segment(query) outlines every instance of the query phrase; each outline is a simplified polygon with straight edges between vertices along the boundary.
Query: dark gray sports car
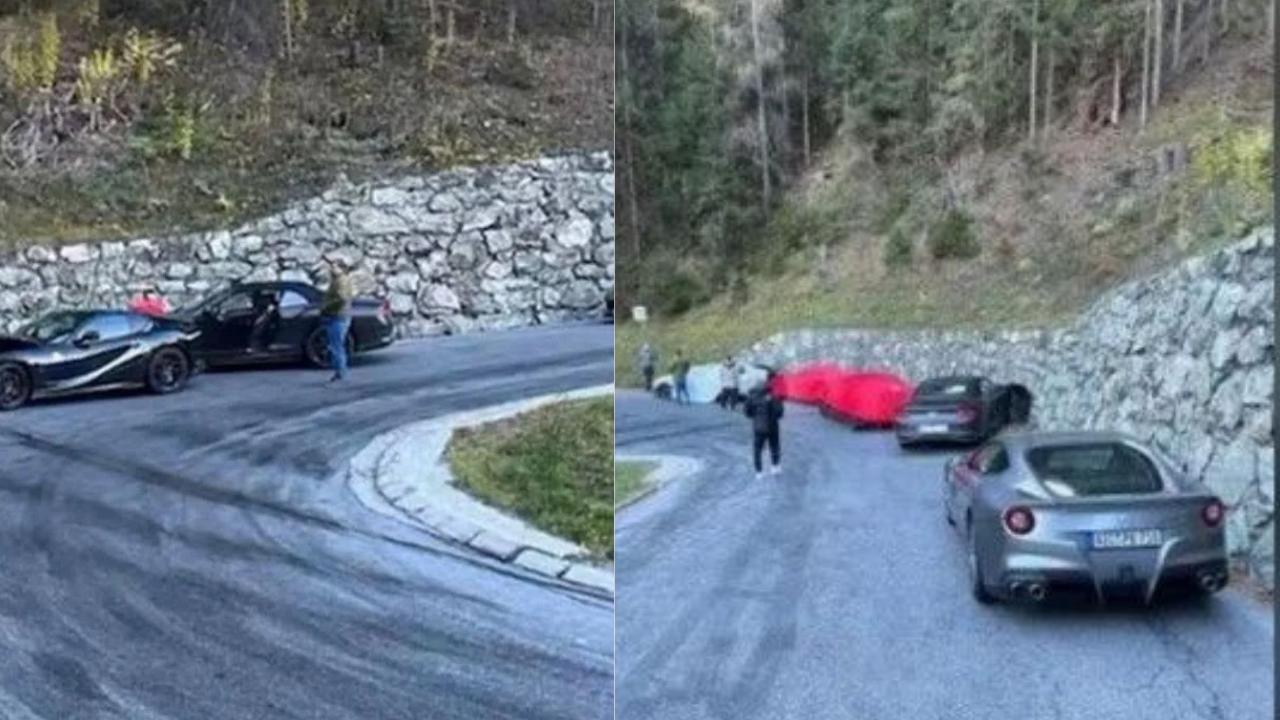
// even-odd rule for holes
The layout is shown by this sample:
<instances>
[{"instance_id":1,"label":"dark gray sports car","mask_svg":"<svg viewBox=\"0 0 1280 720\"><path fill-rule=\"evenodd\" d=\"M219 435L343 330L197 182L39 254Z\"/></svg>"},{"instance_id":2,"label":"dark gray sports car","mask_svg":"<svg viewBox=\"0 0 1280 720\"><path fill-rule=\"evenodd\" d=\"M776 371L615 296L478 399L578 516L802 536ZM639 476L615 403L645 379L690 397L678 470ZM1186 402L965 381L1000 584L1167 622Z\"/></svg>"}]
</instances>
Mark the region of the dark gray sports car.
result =
<instances>
[{"instance_id":1,"label":"dark gray sports car","mask_svg":"<svg viewBox=\"0 0 1280 720\"><path fill-rule=\"evenodd\" d=\"M902 448L924 443L978 443L994 435L1006 426L1027 423L1030 418L1032 395L1025 387L1015 384L999 384L980 376L952 376L929 379L919 384L912 397L895 422L897 441Z\"/></svg>"},{"instance_id":2,"label":"dark gray sports car","mask_svg":"<svg viewBox=\"0 0 1280 720\"><path fill-rule=\"evenodd\" d=\"M98 310L53 312L22 328L13 336L0 336L0 411L13 410L36 398L131 387L145 388L162 395L180 390L201 367L191 351L199 331L178 321L153 318L133 312Z\"/></svg>"},{"instance_id":3,"label":"dark gray sports car","mask_svg":"<svg viewBox=\"0 0 1280 720\"><path fill-rule=\"evenodd\" d=\"M1058 433L1006 431L967 456L947 461L943 477L944 515L965 540L971 592L980 603L1000 599L1027 599L1038 602L1061 591L1082 589L1101 602L1116 596L1132 596L1149 603L1159 588L1182 586L1212 594L1229 581L1224 531L1226 509L1223 502L1202 485L1189 480L1156 453L1129 436L1107 432Z\"/></svg>"}]
</instances>

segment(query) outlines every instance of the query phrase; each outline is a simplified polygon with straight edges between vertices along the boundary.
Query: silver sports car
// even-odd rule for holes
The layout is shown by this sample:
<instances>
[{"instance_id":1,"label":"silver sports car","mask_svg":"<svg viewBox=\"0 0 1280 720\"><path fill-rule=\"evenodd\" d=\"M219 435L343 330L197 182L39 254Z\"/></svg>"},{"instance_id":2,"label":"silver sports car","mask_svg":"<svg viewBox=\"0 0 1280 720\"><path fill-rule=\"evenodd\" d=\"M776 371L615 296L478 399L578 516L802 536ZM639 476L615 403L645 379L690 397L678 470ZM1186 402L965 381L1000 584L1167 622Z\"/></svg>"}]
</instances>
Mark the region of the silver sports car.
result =
<instances>
[{"instance_id":1,"label":"silver sports car","mask_svg":"<svg viewBox=\"0 0 1280 720\"><path fill-rule=\"evenodd\" d=\"M984 604L996 599L1041 601L1064 590L1084 589L1100 602L1119 596L1137 597L1149 603L1158 589L1183 585L1208 594L1222 589L1228 580L1224 530L1226 507L1202 485L1187 480L1170 462L1129 436L1108 432L1049 433L1023 430L1004 432L966 456L947 461L944 473L944 504L946 518L965 540L971 593Z\"/></svg>"}]
</instances>

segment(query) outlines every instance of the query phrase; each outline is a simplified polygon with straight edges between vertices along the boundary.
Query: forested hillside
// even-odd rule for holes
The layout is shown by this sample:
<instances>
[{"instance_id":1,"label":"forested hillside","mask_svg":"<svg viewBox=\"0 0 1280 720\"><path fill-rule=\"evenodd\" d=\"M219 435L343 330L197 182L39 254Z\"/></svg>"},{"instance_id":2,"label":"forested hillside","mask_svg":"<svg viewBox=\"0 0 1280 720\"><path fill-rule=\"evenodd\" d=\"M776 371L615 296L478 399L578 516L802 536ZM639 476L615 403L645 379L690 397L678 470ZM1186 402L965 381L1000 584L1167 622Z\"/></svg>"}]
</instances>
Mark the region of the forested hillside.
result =
<instances>
[{"instance_id":1,"label":"forested hillside","mask_svg":"<svg viewBox=\"0 0 1280 720\"><path fill-rule=\"evenodd\" d=\"M507 160L565 148L603 149L611 143L613 115L612 0L0 0L0 247L18 241L99 238L130 233L215 226L258 213L329 185L340 172L352 179L466 163Z\"/></svg>"},{"instance_id":2,"label":"forested hillside","mask_svg":"<svg viewBox=\"0 0 1280 720\"><path fill-rule=\"evenodd\" d=\"M1273 3L1266 0L633 0L619 5L617 29L618 107L620 303L645 303L667 318L684 316L676 342L725 351L745 332L755 335L794 324L943 325L1040 323L1073 311L1105 286L1271 221Z\"/></svg>"}]
</instances>

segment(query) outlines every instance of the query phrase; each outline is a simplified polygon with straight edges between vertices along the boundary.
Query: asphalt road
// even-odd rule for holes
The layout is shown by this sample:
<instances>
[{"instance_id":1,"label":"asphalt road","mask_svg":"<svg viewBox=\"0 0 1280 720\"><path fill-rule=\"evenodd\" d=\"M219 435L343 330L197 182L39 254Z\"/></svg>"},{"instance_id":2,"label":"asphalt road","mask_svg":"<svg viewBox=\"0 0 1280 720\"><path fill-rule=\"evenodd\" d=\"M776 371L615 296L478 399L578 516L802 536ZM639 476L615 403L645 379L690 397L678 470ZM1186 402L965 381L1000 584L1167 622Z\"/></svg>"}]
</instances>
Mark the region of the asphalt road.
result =
<instances>
[{"instance_id":1,"label":"asphalt road","mask_svg":"<svg viewBox=\"0 0 1280 720\"><path fill-rule=\"evenodd\" d=\"M613 713L613 606L500 569L360 505L345 484L344 463L376 435L412 420L611 381L613 374L612 326L582 325L401 343L357 362L347 387L327 387L328 373L295 368L211 373L197 378L185 392L164 397L131 394L34 405L0 417L0 713L3 720L128 718L253 719L611 718Z\"/></svg>"},{"instance_id":2,"label":"asphalt road","mask_svg":"<svg viewBox=\"0 0 1280 720\"><path fill-rule=\"evenodd\" d=\"M890 434L852 431L824 420L811 410L790 405L783 423L783 475L756 481L750 465L749 426L742 416L706 406L683 408L630 394L618 395L616 423L619 452L683 454L705 460L701 475L671 484L621 514L617 522L617 720L790 719L801 718L955 720L1106 718L1110 720L1269 720L1275 717L1272 609L1233 590L1206 601L1173 602L1151 607L982 607L967 595L961 543L944 522L940 502L942 453L900 454Z\"/></svg>"}]
</instances>

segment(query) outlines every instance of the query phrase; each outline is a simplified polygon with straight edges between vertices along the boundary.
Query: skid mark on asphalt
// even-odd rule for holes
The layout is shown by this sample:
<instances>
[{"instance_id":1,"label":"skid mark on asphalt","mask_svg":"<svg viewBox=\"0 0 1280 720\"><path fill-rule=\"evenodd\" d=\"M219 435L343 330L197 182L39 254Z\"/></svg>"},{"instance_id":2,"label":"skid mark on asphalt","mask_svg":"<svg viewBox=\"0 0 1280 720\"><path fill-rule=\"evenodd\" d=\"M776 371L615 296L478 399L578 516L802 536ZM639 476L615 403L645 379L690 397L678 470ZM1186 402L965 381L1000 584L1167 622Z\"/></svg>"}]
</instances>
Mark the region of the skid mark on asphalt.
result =
<instances>
[{"instance_id":1,"label":"skid mark on asphalt","mask_svg":"<svg viewBox=\"0 0 1280 720\"><path fill-rule=\"evenodd\" d=\"M436 548L423 544L347 526L331 518L303 512L287 504L255 497L245 493L224 488L112 454L99 451L89 451L15 430L0 427L0 436L7 436L23 446L105 471L121 474L157 488L211 503L284 520L293 521L321 530L390 543L437 556L447 556L457 561L484 568L524 583L537 585L571 595L584 592L555 581L490 562L469 553ZM483 603L482 599L472 598L475 602Z\"/></svg>"},{"instance_id":2,"label":"skid mark on asphalt","mask_svg":"<svg viewBox=\"0 0 1280 720\"><path fill-rule=\"evenodd\" d=\"M780 672L796 648L798 609L793 597L805 587L807 566L816 531L805 511L811 449L799 436L784 452L785 476L756 482L744 466L741 486L727 486L723 474L691 491L712 503L748 493L754 522L744 515L745 528L734 551L718 566L722 569L709 590L681 605L684 609L619 681L625 684L633 678L649 678L648 686L628 699L628 711L645 718L660 706L685 704L699 706L717 718L752 718L767 705ZM678 528L697 519L673 509L632 544L645 547L648 558L662 557L662 544L676 538ZM728 442L729 433L746 433L741 425L719 424L712 453L704 443L700 454L713 457L708 466L733 467L749 462L739 445ZM675 656L684 653L717 660L699 665L691 675L664 678L662 669ZM643 572L644 557L637 562L624 561L628 573ZM723 512L722 508L711 510L697 501L681 505L707 512Z\"/></svg>"}]
</instances>

